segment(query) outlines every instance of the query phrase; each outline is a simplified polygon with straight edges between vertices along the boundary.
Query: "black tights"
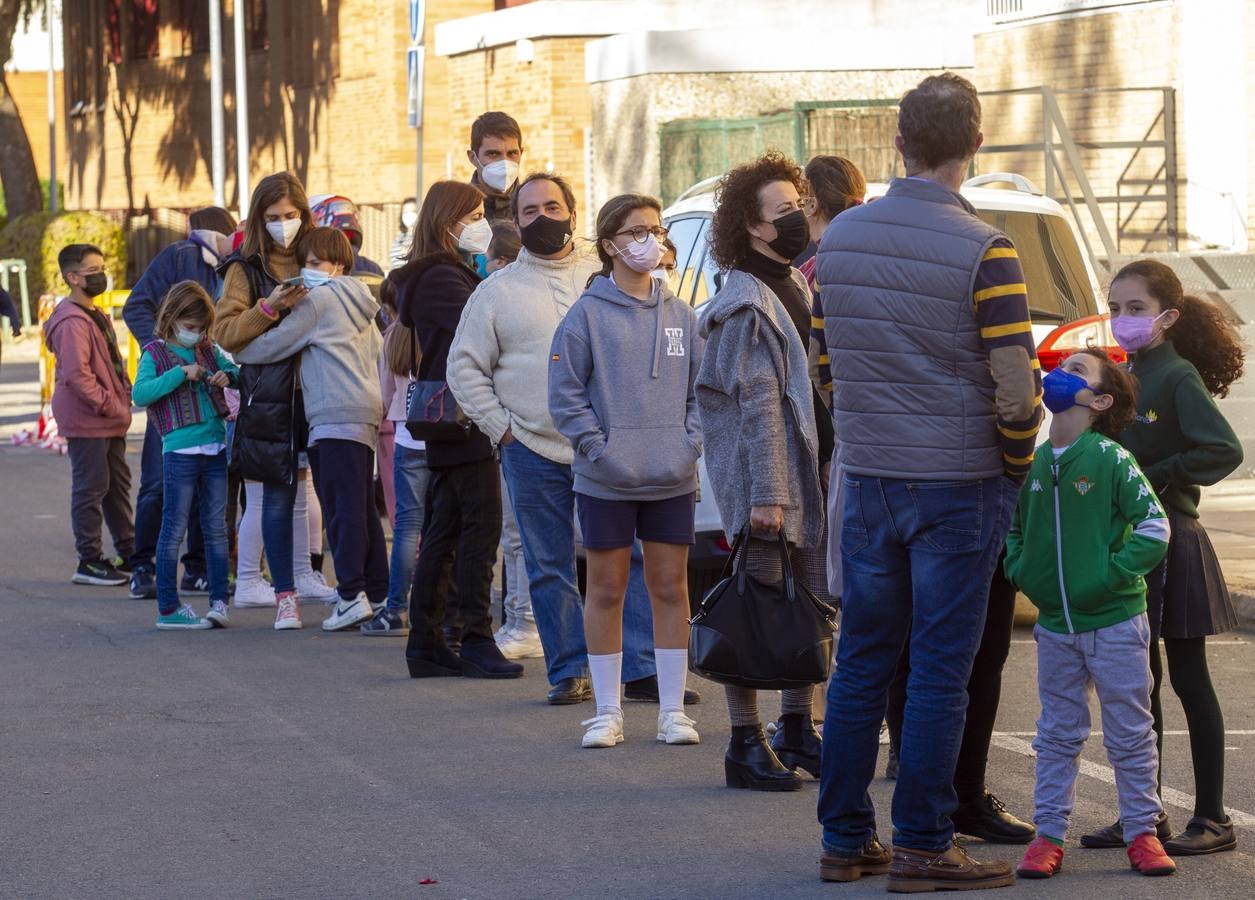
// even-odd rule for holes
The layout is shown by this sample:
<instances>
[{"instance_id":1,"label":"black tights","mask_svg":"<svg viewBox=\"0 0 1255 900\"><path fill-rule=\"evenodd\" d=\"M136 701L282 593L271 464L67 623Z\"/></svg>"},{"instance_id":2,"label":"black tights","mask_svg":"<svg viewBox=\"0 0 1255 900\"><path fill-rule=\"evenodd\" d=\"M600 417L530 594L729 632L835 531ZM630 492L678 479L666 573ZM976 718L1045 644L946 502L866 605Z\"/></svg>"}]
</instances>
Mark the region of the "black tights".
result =
<instances>
[{"instance_id":1,"label":"black tights","mask_svg":"<svg viewBox=\"0 0 1255 900\"><path fill-rule=\"evenodd\" d=\"M1223 804L1224 756L1225 729L1222 712L1209 673L1206 656L1206 638L1163 639L1172 687L1183 707L1188 727L1194 775L1196 803L1194 815L1221 822L1226 820ZM1150 661L1153 683L1151 705L1160 756L1160 779L1162 783L1163 733L1163 716L1160 696L1163 677L1163 666L1157 642L1151 642Z\"/></svg>"},{"instance_id":2,"label":"black tights","mask_svg":"<svg viewBox=\"0 0 1255 900\"><path fill-rule=\"evenodd\" d=\"M954 787L961 803L978 798L986 788L986 771L990 744L1000 700L1003 669L1008 656L1014 620L1016 590L1004 576L1000 558L991 582L985 626L967 687L969 700L961 746L954 778ZM897 673L890 687L886 716L893 747L899 746L906 699L907 682L910 671L909 640L904 648Z\"/></svg>"}]
</instances>

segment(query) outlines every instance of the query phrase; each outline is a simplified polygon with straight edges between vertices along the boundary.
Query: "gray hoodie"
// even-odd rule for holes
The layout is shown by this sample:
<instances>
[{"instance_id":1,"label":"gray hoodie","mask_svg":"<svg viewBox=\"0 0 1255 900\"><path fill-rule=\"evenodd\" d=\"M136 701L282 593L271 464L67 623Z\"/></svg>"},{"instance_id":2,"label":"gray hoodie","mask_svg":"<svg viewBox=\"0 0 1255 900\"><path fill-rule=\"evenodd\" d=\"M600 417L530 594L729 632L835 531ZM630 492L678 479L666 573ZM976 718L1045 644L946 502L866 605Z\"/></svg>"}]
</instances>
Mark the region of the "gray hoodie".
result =
<instances>
[{"instance_id":1,"label":"gray hoodie","mask_svg":"<svg viewBox=\"0 0 1255 900\"><path fill-rule=\"evenodd\" d=\"M549 367L549 409L556 427L573 445L574 491L601 499L651 501L681 496L697 489L697 460L701 454L702 441L694 387L704 348L691 307L657 284L649 301L641 301L621 291L608 276L598 276L565 316L554 336Z\"/></svg>"},{"instance_id":2,"label":"gray hoodie","mask_svg":"<svg viewBox=\"0 0 1255 900\"><path fill-rule=\"evenodd\" d=\"M300 377L305 411L310 426L358 424L378 428L383 414L378 362L381 350L381 336L373 321L380 308L367 287L355 278L342 275L313 290L293 307L288 315L232 356L237 362L250 364L280 361L300 351Z\"/></svg>"}]
</instances>

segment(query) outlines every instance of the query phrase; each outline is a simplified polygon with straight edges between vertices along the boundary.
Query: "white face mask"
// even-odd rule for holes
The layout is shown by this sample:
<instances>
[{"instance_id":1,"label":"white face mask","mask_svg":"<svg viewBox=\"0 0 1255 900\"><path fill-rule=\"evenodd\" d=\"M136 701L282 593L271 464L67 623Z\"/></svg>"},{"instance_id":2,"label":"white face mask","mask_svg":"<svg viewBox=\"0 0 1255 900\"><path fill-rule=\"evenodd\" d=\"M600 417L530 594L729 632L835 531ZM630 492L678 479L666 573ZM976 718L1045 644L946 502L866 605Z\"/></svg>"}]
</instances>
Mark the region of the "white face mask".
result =
<instances>
[{"instance_id":1,"label":"white face mask","mask_svg":"<svg viewBox=\"0 0 1255 900\"><path fill-rule=\"evenodd\" d=\"M404 211L401 216L401 220L404 227L408 230L412 230L417 222L418 218L418 213L415 211Z\"/></svg>"},{"instance_id":2,"label":"white face mask","mask_svg":"<svg viewBox=\"0 0 1255 900\"><path fill-rule=\"evenodd\" d=\"M302 226L302 219L298 218L286 219L266 223L266 229L271 238L285 250L289 247Z\"/></svg>"},{"instance_id":3,"label":"white face mask","mask_svg":"<svg viewBox=\"0 0 1255 900\"><path fill-rule=\"evenodd\" d=\"M199 344L205 334L200 331L189 330L178 326L176 329L176 339L179 344L186 348L191 348Z\"/></svg>"},{"instance_id":4,"label":"white face mask","mask_svg":"<svg viewBox=\"0 0 1255 900\"><path fill-rule=\"evenodd\" d=\"M519 167L518 163L504 158L484 166L481 171L481 177L485 185L498 192L504 192L517 181Z\"/></svg>"},{"instance_id":5,"label":"white face mask","mask_svg":"<svg viewBox=\"0 0 1255 900\"><path fill-rule=\"evenodd\" d=\"M481 254L486 253L492 239L492 228L487 219L480 219L468 224L465 224L461 233L458 237L458 247L466 251L475 254Z\"/></svg>"},{"instance_id":6,"label":"white face mask","mask_svg":"<svg viewBox=\"0 0 1255 900\"><path fill-rule=\"evenodd\" d=\"M677 271L658 268L651 271L651 276L662 285L666 286L670 293L677 295L680 284L680 279Z\"/></svg>"}]
</instances>

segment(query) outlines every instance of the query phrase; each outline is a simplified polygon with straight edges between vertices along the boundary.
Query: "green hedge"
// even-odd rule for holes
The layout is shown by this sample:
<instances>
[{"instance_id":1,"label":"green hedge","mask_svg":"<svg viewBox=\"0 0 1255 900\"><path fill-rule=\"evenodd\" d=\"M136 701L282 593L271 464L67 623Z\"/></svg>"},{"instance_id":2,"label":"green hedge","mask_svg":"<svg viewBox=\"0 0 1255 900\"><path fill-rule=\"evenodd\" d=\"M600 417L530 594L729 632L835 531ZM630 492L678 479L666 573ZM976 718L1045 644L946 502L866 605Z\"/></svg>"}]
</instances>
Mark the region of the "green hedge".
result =
<instances>
[{"instance_id":1,"label":"green hedge","mask_svg":"<svg viewBox=\"0 0 1255 900\"><path fill-rule=\"evenodd\" d=\"M59 274L57 256L62 247L74 243L90 243L101 248L115 288L124 287L126 270L126 242L123 228L109 219L91 212L73 211L54 215L44 212L29 213L6 225L0 232L0 258L17 258L26 260L28 287L32 312L39 296L44 293L64 293L67 289Z\"/></svg>"}]
</instances>

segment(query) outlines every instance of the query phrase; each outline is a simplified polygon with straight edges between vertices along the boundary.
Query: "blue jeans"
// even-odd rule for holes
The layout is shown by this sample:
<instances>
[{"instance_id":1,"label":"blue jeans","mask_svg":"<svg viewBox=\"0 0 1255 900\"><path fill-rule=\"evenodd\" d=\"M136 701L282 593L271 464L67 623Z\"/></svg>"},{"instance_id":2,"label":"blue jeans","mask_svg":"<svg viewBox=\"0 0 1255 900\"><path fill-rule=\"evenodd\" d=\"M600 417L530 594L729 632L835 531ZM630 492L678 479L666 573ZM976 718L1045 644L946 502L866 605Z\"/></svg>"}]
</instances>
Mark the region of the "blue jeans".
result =
<instances>
[{"instance_id":1,"label":"blue jeans","mask_svg":"<svg viewBox=\"0 0 1255 900\"><path fill-rule=\"evenodd\" d=\"M264 482L261 526L263 543L274 589L277 594L295 590L293 547L293 518L297 488L304 489L304 485L294 476L291 484Z\"/></svg>"},{"instance_id":2,"label":"blue jeans","mask_svg":"<svg viewBox=\"0 0 1255 900\"><path fill-rule=\"evenodd\" d=\"M945 850L954 839L950 817L958 804L953 782L968 700L966 688L984 625L991 575L1004 544L1018 492L1017 484L1002 476L970 482L909 481L850 474L843 476L844 500L840 538L843 579L842 623L835 674L830 685L826 721L836 726L825 731L818 812L826 848L853 855L876 831L875 811L867 790L874 773L887 692L908 638L911 662L892 815L895 845L927 851Z\"/></svg>"},{"instance_id":3,"label":"blue jeans","mask_svg":"<svg viewBox=\"0 0 1255 900\"><path fill-rule=\"evenodd\" d=\"M225 518L227 476L226 455L224 450L216 455L165 453L163 459L163 489L162 518L156 553L156 576L159 612L164 615L174 612L179 606L177 578L179 548L189 529L189 521L194 503L198 506L207 564L211 602L228 601L228 553Z\"/></svg>"},{"instance_id":4,"label":"blue jeans","mask_svg":"<svg viewBox=\"0 0 1255 900\"><path fill-rule=\"evenodd\" d=\"M395 519L393 527L389 582L386 605L389 610L401 612L407 609L416 558L417 545L423 529L430 472L426 464L425 450L418 450L396 444L393 463L393 477L395 496Z\"/></svg>"},{"instance_id":5,"label":"blue jeans","mask_svg":"<svg viewBox=\"0 0 1255 900\"><path fill-rule=\"evenodd\" d=\"M554 462L534 452L516 440L501 447L502 466L520 534L536 623L546 660L549 682L553 685L566 678L587 676L588 668L581 599L576 576L573 474L570 466ZM643 575L643 563L638 542L633 552L632 566L624 609L623 681L631 681L655 675L652 640L652 613Z\"/></svg>"},{"instance_id":6,"label":"blue jeans","mask_svg":"<svg viewBox=\"0 0 1255 900\"><path fill-rule=\"evenodd\" d=\"M164 472L162 437L153 417L149 417L141 450L140 484L135 502L135 548L127 561L133 569L153 570L159 532L163 521L162 503ZM188 574L198 575L205 573L205 554L198 515L189 517L187 551L181 559ZM193 509L197 506L194 498Z\"/></svg>"}]
</instances>

